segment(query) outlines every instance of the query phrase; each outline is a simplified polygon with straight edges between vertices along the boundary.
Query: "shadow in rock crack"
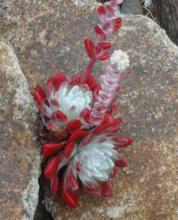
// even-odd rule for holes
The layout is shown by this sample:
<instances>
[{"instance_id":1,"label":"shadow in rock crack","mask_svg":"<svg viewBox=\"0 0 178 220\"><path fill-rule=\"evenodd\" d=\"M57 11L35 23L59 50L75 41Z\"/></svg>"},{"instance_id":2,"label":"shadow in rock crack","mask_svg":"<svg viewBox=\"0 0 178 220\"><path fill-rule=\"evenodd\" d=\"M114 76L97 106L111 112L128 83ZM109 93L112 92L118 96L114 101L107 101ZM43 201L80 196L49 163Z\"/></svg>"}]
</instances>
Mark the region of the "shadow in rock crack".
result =
<instances>
[{"instance_id":1,"label":"shadow in rock crack","mask_svg":"<svg viewBox=\"0 0 178 220\"><path fill-rule=\"evenodd\" d=\"M51 215L47 210L44 204L45 186L46 182L45 181L45 179L42 171L41 174L39 178L39 195L38 202L35 213L34 218L34 220L53 220L52 216ZM40 113L38 113L37 120L35 126L35 131L36 135L38 138L38 140L40 148L45 142L45 138L46 140L47 135L41 120ZM43 165L41 163L41 171Z\"/></svg>"},{"instance_id":2,"label":"shadow in rock crack","mask_svg":"<svg viewBox=\"0 0 178 220\"><path fill-rule=\"evenodd\" d=\"M53 220L52 216L51 215L46 209L43 203L44 199L44 178L42 174L39 179L39 183L40 187L39 196L38 203L35 213L34 220Z\"/></svg>"}]
</instances>

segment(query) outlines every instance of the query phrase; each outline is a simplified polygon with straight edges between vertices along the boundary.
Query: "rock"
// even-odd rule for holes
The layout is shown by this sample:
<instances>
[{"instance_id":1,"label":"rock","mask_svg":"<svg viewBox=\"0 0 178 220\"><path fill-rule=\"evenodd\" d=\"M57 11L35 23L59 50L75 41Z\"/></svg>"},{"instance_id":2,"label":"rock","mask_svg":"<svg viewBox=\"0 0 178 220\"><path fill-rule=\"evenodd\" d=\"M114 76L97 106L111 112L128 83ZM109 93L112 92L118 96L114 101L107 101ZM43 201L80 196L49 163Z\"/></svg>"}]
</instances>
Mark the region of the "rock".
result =
<instances>
[{"instance_id":1,"label":"rock","mask_svg":"<svg viewBox=\"0 0 178 220\"><path fill-rule=\"evenodd\" d=\"M121 7L121 12L125 14L143 14L140 2L139 0L124 0L124 1Z\"/></svg>"},{"instance_id":2,"label":"rock","mask_svg":"<svg viewBox=\"0 0 178 220\"><path fill-rule=\"evenodd\" d=\"M40 161L40 157L39 150L34 132L34 126L37 112L28 88L27 82L19 66L17 58L11 47L0 40L0 116L0 128L1 132L0 137L1 141L0 148L0 184L0 201L1 205L0 210L0 219L19 220L19 219L30 220L33 218L38 200L38 192L39 190L38 179L40 171L39 167Z\"/></svg>"},{"instance_id":3,"label":"rock","mask_svg":"<svg viewBox=\"0 0 178 220\"><path fill-rule=\"evenodd\" d=\"M120 94L119 102L120 104L120 113L124 118L124 122L122 128L122 133L133 137L135 141L133 145L127 150L127 156L129 163L129 167L121 172L119 178L112 183L113 187L113 197L104 199L92 197L83 192L80 200L80 207L75 210L67 207L58 199L54 200L49 197L47 192L43 202L52 214L55 220L64 219L68 220L71 219L85 220L96 219L106 220L110 219L125 220L137 220L141 219L148 220L165 220L178 218L177 203L178 192L176 176L178 135L177 119L178 117L178 74L178 48L168 38L164 31L151 20L143 16L126 16L124 19L124 25L119 34L116 34L111 38L115 49L121 49L126 51L129 55L131 64L128 76L123 82L123 88ZM93 25L96 23L96 18L95 11L90 3L81 4L82 1L66 0L62 0L54 1L50 0L36 1L23 1L17 0L14 6L9 6L9 14L21 13L24 12L20 18L18 26L2 34L2 36L10 41L14 46L20 62L23 71L32 90L38 82L44 83L51 74L59 70L63 70L70 75L76 73L81 73L87 61L83 47L83 42L84 38L92 36ZM101 65L96 65L95 73L102 73ZM21 3L23 10L19 6Z\"/></svg>"}]
</instances>

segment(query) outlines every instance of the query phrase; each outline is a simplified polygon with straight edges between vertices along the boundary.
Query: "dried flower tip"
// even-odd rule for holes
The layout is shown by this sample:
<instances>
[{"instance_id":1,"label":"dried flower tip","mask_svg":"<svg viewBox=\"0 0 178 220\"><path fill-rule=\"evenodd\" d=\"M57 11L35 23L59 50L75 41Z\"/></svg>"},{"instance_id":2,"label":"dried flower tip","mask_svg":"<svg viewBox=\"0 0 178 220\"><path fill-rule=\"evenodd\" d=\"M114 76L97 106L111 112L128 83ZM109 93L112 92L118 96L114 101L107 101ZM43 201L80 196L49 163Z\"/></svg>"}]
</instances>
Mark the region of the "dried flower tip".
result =
<instances>
[{"instance_id":1,"label":"dried flower tip","mask_svg":"<svg viewBox=\"0 0 178 220\"><path fill-rule=\"evenodd\" d=\"M115 50L111 56L110 59L111 66L112 64L119 72L122 71L126 70L129 66L129 58L126 52L125 52L121 50Z\"/></svg>"}]
</instances>

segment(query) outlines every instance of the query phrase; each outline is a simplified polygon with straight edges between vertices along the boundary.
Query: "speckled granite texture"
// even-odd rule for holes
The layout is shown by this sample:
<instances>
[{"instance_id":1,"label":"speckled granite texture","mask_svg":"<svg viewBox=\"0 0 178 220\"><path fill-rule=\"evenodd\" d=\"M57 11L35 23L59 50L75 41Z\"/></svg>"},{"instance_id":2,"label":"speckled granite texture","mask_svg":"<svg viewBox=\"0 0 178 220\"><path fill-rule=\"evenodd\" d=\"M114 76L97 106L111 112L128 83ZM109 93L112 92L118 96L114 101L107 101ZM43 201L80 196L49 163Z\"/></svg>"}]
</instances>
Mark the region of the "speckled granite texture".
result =
<instances>
[{"instance_id":1,"label":"speckled granite texture","mask_svg":"<svg viewBox=\"0 0 178 220\"><path fill-rule=\"evenodd\" d=\"M0 41L0 130L1 132L0 137L1 141L0 146L0 201L1 205L0 210L0 219L17 220L21 219L26 220L34 219L33 218L38 200L38 195L39 189L38 180L40 173L40 152L37 146L36 138L34 132L34 126L36 119L37 110L34 105L29 91L27 82L19 66L17 58L12 48L4 42Z\"/></svg>"},{"instance_id":2,"label":"speckled granite texture","mask_svg":"<svg viewBox=\"0 0 178 220\"><path fill-rule=\"evenodd\" d=\"M46 191L46 199L45 203L55 220L94 220L92 219L103 220L113 219L122 220L174 220L178 219L178 181L177 177L178 151L178 125L177 127L178 115L178 49L168 38L164 31L152 21L142 16L126 16L124 19L124 24L119 34L115 34L112 38L113 48L125 50L129 54L131 63L128 75L122 84L123 88L119 96L120 112L124 119L121 131L125 134L134 138L134 143L126 152L129 163L129 167L121 171L117 180L112 183L113 187L113 196L108 199L91 197L87 194L83 193L80 199L80 207L75 210L67 207L59 200L51 200ZM8 4L6 12L10 16L15 18L16 24L8 30L8 25L1 35L12 43L19 59L20 65L26 77L31 90L33 89L38 82L43 83L54 71L63 70L70 75L76 73L81 73L88 59L84 56L83 39L92 35L93 26L96 22L95 10L93 5L79 1L71 0L56 0L26 1L14 0L12 5ZM102 70L101 65L97 65L93 74L99 74Z\"/></svg>"}]
</instances>

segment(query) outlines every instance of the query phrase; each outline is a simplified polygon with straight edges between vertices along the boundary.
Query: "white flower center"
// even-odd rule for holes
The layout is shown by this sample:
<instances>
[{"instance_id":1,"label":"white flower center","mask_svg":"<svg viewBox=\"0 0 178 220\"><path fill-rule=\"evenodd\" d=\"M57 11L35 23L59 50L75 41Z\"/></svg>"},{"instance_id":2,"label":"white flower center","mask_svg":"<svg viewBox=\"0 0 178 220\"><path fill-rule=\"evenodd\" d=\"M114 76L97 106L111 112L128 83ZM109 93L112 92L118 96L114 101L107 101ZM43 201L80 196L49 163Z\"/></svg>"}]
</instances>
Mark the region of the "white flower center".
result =
<instances>
[{"instance_id":1,"label":"white flower center","mask_svg":"<svg viewBox=\"0 0 178 220\"><path fill-rule=\"evenodd\" d=\"M79 118L80 114L85 108L89 108L92 100L92 95L90 91L84 88L82 88L77 85L71 87L67 84L66 83L62 85L61 85L60 89L54 94L55 98L56 99L58 100L60 107L60 111L62 111L68 118L68 120L76 119Z\"/></svg>"},{"instance_id":2,"label":"white flower center","mask_svg":"<svg viewBox=\"0 0 178 220\"><path fill-rule=\"evenodd\" d=\"M82 183L86 184L90 183L96 185L98 180L99 181L105 181L109 180L111 174L114 166L114 160L118 158L118 153L114 148L113 142L108 140L108 141L100 143L98 141L101 136L99 136L95 138L88 144L83 148L79 147L71 164L74 170L76 166L74 165L78 162L81 164L82 168L81 172L77 173ZM76 172L73 170L74 174Z\"/></svg>"}]
</instances>

